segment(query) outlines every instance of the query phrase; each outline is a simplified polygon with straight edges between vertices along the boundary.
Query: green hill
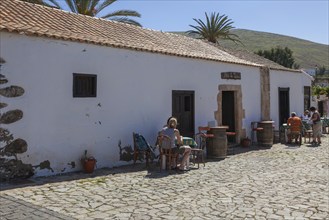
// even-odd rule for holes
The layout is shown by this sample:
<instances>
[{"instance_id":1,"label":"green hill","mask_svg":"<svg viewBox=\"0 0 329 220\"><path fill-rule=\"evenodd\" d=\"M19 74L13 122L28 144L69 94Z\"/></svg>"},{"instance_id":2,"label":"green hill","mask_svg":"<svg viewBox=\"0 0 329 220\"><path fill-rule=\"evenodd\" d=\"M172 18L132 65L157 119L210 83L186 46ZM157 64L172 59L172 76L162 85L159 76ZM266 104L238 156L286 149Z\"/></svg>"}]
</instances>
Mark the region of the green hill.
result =
<instances>
[{"instance_id":1,"label":"green hill","mask_svg":"<svg viewBox=\"0 0 329 220\"><path fill-rule=\"evenodd\" d=\"M301 68L313 68L317 65L319 67L325 66L329 70L329 45L321 44L297 38L276 34L249 30L239 29L235 29L231 32L238 35L244 46L248 50L252 52L256 52L259 50L267 50L278 46L290 48L293 52L293 57L295 58L295 62L300 65ZM235 44L235 43L230 41L224 40L219 43L226 47L237 48L242 49L243 46Z\"/></svg>"}]
</instances>

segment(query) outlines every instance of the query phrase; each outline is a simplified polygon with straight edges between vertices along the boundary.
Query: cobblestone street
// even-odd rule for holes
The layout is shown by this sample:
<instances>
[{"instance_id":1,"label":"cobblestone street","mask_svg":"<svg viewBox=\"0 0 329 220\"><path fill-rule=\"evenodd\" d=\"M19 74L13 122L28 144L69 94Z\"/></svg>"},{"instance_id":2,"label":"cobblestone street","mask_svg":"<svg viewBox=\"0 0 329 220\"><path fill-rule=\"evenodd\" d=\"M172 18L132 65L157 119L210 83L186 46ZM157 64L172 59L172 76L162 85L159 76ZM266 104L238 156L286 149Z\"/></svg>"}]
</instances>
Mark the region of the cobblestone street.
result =
<instances>
[{"instance_id":1,"label":"cobblestone street","mask_svg":"<svg viewBox=\"0 0 329 220\"><path fill-rule=\"evenodd\" d=\"M299 147L276 144L270 149L257 150L253 148L247 152L234 155L220 161L208 161L204 168L202 164L199 169L193 169L185 173L178 173L174 171L170 174L166 171L159 173L159 167L154 165L147 171L144 164L126 166L110 169L101 169L92 174L76 173L53 177L32 179L29 184L22 185L2 184L0 194L0 219L148 219L298 219L329 219L329 135L325 135L321 146L313 147L307 143Z\"/></svg>"}]
</instances>

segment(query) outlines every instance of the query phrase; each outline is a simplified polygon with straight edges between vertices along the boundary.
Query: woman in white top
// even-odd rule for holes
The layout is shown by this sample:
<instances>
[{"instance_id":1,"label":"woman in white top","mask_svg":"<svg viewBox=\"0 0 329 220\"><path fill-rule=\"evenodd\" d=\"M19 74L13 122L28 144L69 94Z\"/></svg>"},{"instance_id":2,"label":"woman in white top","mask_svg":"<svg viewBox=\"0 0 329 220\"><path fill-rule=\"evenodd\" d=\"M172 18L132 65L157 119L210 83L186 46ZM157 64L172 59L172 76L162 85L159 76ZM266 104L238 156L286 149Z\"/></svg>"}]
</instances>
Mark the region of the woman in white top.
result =
<instances>
[{"instance_id":1,"label":"woman in white top","mask_svg":"<svg viewBox=\"0 0 329 220\"><path fill-rule=\"evenodd\" d=\"M178 145L182 145L182 138L180 135L179 130L175 127L177 127L177 119L172 117L168 120L167 126L162 129L161 133L170 137L171 139L171 147L175 153L176 152L183 154L181 164L177 167L181 170L188 170L188 164L189 158L191 151L191 147L189 146L184 146L176 147L175 139L176 140L177 140Z\"/></svg>"},{"instance_id":2,"label":"woman in white top","mask_svg":"<svg viewBox=\"0 0 329 220\"><path fill-rule=\"evenodd\" d=\"M305 121L306 121L310 119L310 114L308 110L305 110L305 111L302 117L300 118Z\"/></svg>"}]
</instances>

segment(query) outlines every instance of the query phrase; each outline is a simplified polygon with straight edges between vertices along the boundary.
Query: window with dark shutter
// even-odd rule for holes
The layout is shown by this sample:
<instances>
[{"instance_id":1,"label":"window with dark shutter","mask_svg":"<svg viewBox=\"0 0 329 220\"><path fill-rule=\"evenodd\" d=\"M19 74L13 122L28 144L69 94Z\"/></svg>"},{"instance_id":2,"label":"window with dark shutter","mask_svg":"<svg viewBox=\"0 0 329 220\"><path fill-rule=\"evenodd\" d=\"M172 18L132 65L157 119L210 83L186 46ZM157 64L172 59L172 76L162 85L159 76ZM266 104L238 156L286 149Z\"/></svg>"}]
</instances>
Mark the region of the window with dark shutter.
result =
<instances>
[{"instance_id":1,"label":"window with dark shutter","mask_svg":"<svg viewBox=\"0 0 329 220\"><path fill-rule=\"evenodd\" d=\"M304 110L306 110L310 108L311 94L311 87L308 86L304 86Z\"/></svg>"},{"instance_id":2,"label":"window with dark shutter","mask_svg":"<svg viewBox=\"0 0 329 220\"><path fill-rule=\"evenodd\" d=\"M83 74L73 73L73 97L96 97L97 89L97 75L91 74Z\"/></svg>"}]
</instances>

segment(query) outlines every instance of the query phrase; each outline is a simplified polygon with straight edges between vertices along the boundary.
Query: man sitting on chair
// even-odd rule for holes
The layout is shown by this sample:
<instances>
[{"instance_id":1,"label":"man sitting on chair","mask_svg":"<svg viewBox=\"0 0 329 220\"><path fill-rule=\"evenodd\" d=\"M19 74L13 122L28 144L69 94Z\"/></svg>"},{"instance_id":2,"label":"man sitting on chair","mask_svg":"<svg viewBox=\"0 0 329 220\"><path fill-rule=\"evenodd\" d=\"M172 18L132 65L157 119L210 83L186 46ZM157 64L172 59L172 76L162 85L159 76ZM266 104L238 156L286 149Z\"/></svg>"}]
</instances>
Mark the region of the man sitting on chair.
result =
<instances>
[{"instance_id":1,"label":"man sitting on chair","mask_svg":"<svg viewBox=\"0 0 329 220\"><path fill-rule=\"evenodd\" d=\"M295 138L295 142L297 143L298 137L299 137L301 133L302 123L301 119L298 116L297 117L295 112L293 112L292 111L291 116L287 121L287 125L289 126L288 134L287 132L288 139L288 143L290 143L292 142L292 138Z\"/></svg>"}]
</instances>

